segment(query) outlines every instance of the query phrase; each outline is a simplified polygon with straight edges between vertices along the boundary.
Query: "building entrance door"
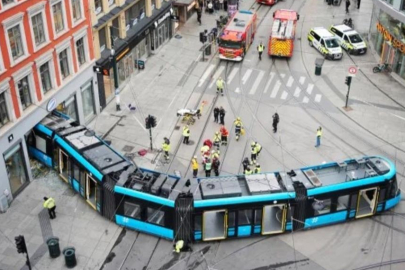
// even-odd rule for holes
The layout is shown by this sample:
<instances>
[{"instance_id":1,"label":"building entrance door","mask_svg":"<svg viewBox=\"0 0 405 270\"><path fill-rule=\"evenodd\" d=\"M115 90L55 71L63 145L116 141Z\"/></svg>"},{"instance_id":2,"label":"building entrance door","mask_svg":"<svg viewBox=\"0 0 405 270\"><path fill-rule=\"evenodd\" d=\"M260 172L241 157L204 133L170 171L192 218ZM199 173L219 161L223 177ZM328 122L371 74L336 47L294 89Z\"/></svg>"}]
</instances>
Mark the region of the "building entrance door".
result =
<instances>
[{"instance_id":1,"label":"building entrance door","mask_svg":"<svg viewBox=\"0 0 405 270\"><path fill-rule=\"evenodd\" d=\"M387 63L391 65L393 64L394 57L395 51L395 49L393 48L391 43L387 41L384 41L383 48L381 56L381 63Z\"/></svg>"}]
</instances>

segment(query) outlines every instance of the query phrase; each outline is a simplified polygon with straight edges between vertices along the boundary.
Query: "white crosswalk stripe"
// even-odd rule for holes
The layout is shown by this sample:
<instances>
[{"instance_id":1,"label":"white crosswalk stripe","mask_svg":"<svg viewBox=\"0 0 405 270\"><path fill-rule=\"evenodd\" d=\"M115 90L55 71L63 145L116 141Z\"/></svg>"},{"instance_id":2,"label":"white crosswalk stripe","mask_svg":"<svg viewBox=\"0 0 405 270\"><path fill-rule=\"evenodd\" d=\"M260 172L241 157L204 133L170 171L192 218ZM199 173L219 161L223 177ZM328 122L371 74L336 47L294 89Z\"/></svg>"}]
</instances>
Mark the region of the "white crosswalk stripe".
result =
<instances>
[{"instance_id":1,"label":"white crosswalk stripe","mask_svg":"<svg viewBox=\"0 0 405 270\"><path fill-rule=\"evenodd\" d=\"M293 77L291 75L288 79L286 86L289 87L291 87L294 81Z\"/></svg>"},{"instance_id":2,"label":"white crosswalk stripe","mask_svg":"<svg viewBox=\"0 0 405 270\"><path fill-rule=\"evenodd\" d=\"M294 97L299 97L301 92L301 89L297 86L294 93Z\"/></svg>"},{"instance_id":3,"label":"white crosswalk stripe","mask_svg":"<svg viewBox=\"0 0 405 270\"><path fill-rule=\"evenodd\" d=\"M213 64L211 64L205 72L201 78L199 82L198 87L201 87L204 82L207 78L208 76L214 68L216 66Z\"/></svg>"},{"instance_id":4,"label":"white crosswalk stripe","mask_svg":"<svg viewBox=\"0 0 405 270\"><path fill-rule=\"evenodd\" d=\"M233 69L232 70L228 78L228 79L227 83L229 84L233 79L236 75L239 70L239 68L237 67Z\"/></svg>"},{"instance_id":5,"label":"white crosswalk stripe","mask_svg":"<svg viewBox=\"0 0 405 270\"><path fill-rule=\"evenodd\" d=\"M212 82L210 83L209 88L211 88L225 68L224 66L220 66L216 72L215 73L212 79Z\"/></svg>"},{"instance_id":6,"label":"white crosswalk stripe","mask_svg":"<svg viewBox=\"0 0 405 270\"><path fill-rule=\"evenodd\" d=\"M309 101L308 97L305 96L303 100L303 103L308 103Z\"/></svg>"},{"instance_id":7,"label":"white crosswalk stripe","mask_svg":"<svg viewBox=\"0 0 405 270\"><path fill-rule=\"evenodd\" d=\"M287 75L284 74L280 74L281 78L283 78Z\"/></svg>"},{"instance_id":8,"label":"white crosswalk stripe","mask_svg":"<svg viewBox=\"0 0 405 270\"><path fill-rule=\"evenodd\" d=\"M269 87L273 79L275 74L273 73L275 72L271 72L270 75L270 77L267 83L266 84L264 91L264 93L267 93Z\"/></svg>"},{"instance_id":9,"label":"white crosswalk stripe","mask_svg":"<svg viewBox=\"0 0 405 270\"><path fill-rule=\"evenodd\" d=\"M281 86L281 84L279 80L277 80L277 81L270 96L271 98L275 98L276 97L279 90Z\"/></svg>"},{"instance_id":10,"label":"white crosswalk stripe","mask_svg":"<svg viewBox=\"0 0 405 270\"><path fill-rule=\"evenodd\" d=\"M250 95L254 95L257 90L258 86L259 88L260 83L263 78L265 73L264 71L260 71L260 72L253 85L250 91L249 92Z\"/></svg>"},{"instance_id":11,"label":"white crosswalk stripe","mask_svg":"<svg viewBox=\"0 0 405 270\"><path fill-rule=\"evenodd\" d=\"M286 91L283 91L282 96L281 94L281 99L284 100L287 98L288 94Z\"/></svg>"},{"instance_id":12,"label":"white crosswalk stripe","mask_svg":"<svg viewBox=\"0 0 405 270\"><path fill-rule=\"evenodd\" d=\"M306 77L302 76L301 76L299 80L299 83L302 85L305 83Z\"/></svg>"},{"instance_id":13,"label":"white crosswalk stripe","mask_svg":"<svg viewBox=\"0 0 405 270\"><path fill-rule=\"evenodd\" d=\"M308 84L308 86L306 91L310 96L313 90L314 86L313 84L312 84Z\"/></svg>"},{"instance_id":14,"label":"white crosswalk stripe","mask_svg":"<svg viewBox=\"0 0 405 270\"><path fill-rule=\"evenodd\" d=\"M246 83L250 76L252 72L252 69L248 69L245 73L242 79L242 83L245 84L246 84Z\"/></svg>"},{"instance_id":15,"label":"white crosswalk stripe","mask_svg":"<svg viewBox=\"0 0 405 270\"><path fill-rule=\"evenodd\" d=\"M318 103L321 101L322 95L320 94L316 94L315 98L315 102L319 102Z\"/></svg>"}]
</instances>

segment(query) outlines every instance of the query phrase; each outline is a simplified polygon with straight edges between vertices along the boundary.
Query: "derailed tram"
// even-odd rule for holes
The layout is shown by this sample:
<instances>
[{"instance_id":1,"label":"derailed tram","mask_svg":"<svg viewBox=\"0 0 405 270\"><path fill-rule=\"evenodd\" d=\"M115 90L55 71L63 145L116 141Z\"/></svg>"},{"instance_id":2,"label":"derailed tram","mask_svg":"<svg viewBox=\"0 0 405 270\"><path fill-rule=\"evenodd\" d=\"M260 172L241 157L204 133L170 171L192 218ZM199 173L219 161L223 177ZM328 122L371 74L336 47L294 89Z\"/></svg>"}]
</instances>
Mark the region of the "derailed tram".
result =
<instances>
[{"instance_id":1,"label":"derailed tram","mask_svg":"<svg viewBox=\"0 0 405 270\"><path fill-rule=\"evenodd\" d=\"M221 240L231 238L276 234L327 225L371 216L394 207L400 202L401 192L397 185L395 165L385 157L372 156L306 167L284 172L280 171L250 175L224 176L197 179L198 185L191 190L186 184L187 179L141 168L117 152L92 132L63 115L54 113L38 124L27 138L30 155L58 172L61 178L66 182L98 212L105 217L125 227L172 240L182 240L187 242Z\"/></svg>"}]
</instances>

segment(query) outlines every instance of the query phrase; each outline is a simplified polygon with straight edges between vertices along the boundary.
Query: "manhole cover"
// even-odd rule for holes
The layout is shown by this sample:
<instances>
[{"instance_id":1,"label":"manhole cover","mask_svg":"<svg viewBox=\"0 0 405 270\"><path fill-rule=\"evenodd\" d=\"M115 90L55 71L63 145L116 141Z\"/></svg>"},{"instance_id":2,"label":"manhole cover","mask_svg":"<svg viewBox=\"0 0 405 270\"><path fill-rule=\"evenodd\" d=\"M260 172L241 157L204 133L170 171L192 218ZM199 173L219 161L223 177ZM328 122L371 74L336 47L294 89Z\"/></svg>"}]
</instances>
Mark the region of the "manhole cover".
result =
<instances>
[{"instance_id":1,"label":"manhole cover","mask_svg":"<svg viewBox=\"0 0 405 270\"><path fill-rule=\"evenodd\" d=\"M124 152L131 152L134 148L134 146L125 145L122 150Z\"/></svg>"},{"instance_id":2,"label":"manhole cover","mask_svg":"<svg viewBox=\"0 0 405 270\"><path fill-rule=\"evenodd\" d=\"M175 126L174 130L175 129L176 130L180 130L180 126Z\"/></svg>"},{"instance_id":3,"label":"manhole cover","mask_svg":"<svg viewBox=\"0 0 405 270\"><path fill-rule=\"evenodd\" d=\"M176 39L181 39L183 37L181 35L177 34L175 36Z\"/></svg>"}]
</instances>

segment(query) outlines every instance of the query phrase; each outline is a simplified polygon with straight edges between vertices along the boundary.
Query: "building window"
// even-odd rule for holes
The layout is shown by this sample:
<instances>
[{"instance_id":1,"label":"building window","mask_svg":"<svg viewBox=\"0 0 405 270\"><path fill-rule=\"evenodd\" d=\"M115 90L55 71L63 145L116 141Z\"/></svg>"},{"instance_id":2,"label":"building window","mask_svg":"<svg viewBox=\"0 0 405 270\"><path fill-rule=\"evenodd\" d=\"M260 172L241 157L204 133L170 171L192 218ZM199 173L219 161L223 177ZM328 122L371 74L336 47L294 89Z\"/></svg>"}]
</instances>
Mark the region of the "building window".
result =
<instances>
[{"instance_id":1,"label":"building window","mask_svg":"<svg viewBox=\"0 0 405 270\"><path fill-rule=\"evenodd\" d=\"M115 0L108 0L109 6L113 6L111 5L115 4Z\"/></svg>"},{"instance_id":2,"label":"building window","mask_svg":"<svg viewBox=\"0 0 405 270\"><path fill-rule=\"evenodd\" d=\"M83 65L86 61L85 49L84 38L84 37L76 41L76 44L77 54L79 66Z\"/></svg>"},{"instance_id":3,"label":"building window","mask_svg":"<svg viewBox=\"0 0 405 270\"><path fill-rule=\"evenodd\" d=\"M63 31L65 29L64 20L63 9L63 5L62 7L63 2L62 1L57 3L52 6L53 17L53 21L54 25L55 33L59 33Z\"/></svg>"},{"instance_id":4,"label":"building window","mask_svg":"<svg viewBox=\"0 0 405 270\"><path fill-rule=\"evenodd\" d=\"M72 0L72 5L73 21L76 22L82 19L82 11L81 0Z\"/></svg>"},{"instance_id":5,"label":"building window","mask_svg":"<svg viewBox=\"0 0 405 270\"><path fill-rule=\"evenodd\" d=\"M99 36L100 52L101 52L106 49L106 33L105 28L102 28L99 32Z\"/></svg>"},{"instance_id":6,"label":"building window","mask_svg":"<svg viewBox=\"0 0 405 270\"><path fill-rule=\"evenodd\" d=\"M11 193L15 196L28 181L25 161L23 151L20 143L10 150L3 156L5 161L7 174L11 189Z\"/></svg>"},{"instance_id":7,"label":"building window","mask_svg":"<svg viewBox=\"0 0 405 270\"><path fill-rule=\"evenodd\" d=\"M8 116L8 111L5 94L7 94L4 92L0 94L0 128L2 127L10 121L9 114Z\"/></svg>"},{"instance_id":8,"label":"building window","mask_svg":"<svg viewBox=\"0 0 405 270\"><path fill-rule=\"evenodd\" d=\"M102 12L103 8L102 7L102 0L94 0L95 6L95 11L96 15Z\"/></svg>"},{"instance_id":9,"label":"building window","mask_svg":"<svg viewBox=\"0 0 405 270\"><path fill-rule=\"evenodd\" d=\"M3 7L10 4L15 3L15 0L2 0Z\"/></svg>"},{"instance_id":10,"label":"building window","mask_svg":"<svg viewBox=\"0 0 405 270\"><path fill-rule=\"evenodd\" d=\"M15 60L24 55L24 49L21 33L20 25L15 25L17 26L12 27L9 29L8 30L8 34L10 47L12 54L13 59Z\"/></svg>"},{"instance_id":11,"label":"building window","mask_svg":"<svg viewBox=\"0 0 405 270\"><path fill-rule=\"evenodd\" d=\"M137 22L145 17L145 0L141 0L139 1L128 9L126 10L125 14L127 29L127 31L130 30L128 29L137 23Z\"/></svg>"},{"instance_id":12,"label":"building window","mask_svg":"<svg viewBox=\"0 0 405 270\"><path fill-rule=\"evenodd\" d=\"M52 89L51 76L49 66L49 62L46 63L40 66L39 70L40 72L40 76L42 85L42 89L44 94L48 92L48 91Z\"/></svg>"},{"instance_id":13,"label":"building window","mask_svg":"<svg viewBox=\"0 0 405 270\"><path fill-rule=\"evenodd\" d=\"M68 54L67 50L69 49L65 49L59 53L59 60L60 72L62 76L62 79L64 79L70 75L69 64L68 58Z\"/></svg>"},{"instance_id":14,"label":"building window","mask_svg":"<svg viewBox=\"0 0 405 270\"><path fill-rule=\"evenodd\" d=\"M405 10L405 0L403 0L401 6L401 10Z\"/></svg>"},{"instance_id":15,"label":"building window","mask_svg":"<svg viewBox=\"0 0 405 270\"><path fill-rule=\"evenodd\" d=\"M28 76L27 76L17 82L17 86L19 93L20 99L23 110L24 110L29 107L32 103L32 98L30 94L30 88Z\"/></svg>"},{"instance_id":16,"label":"building window","mask_svg":"<svg viewBox=\"0 0 405 270\"><path fill-rule=\"evenodd\" d=\"M85 117L86 121L90 120L95 114L94 97L92 84L91 82L86 85L82 87L82 101L84 117Z\"/></svg>"},{"instance_id":17,"label":"building window","mask_svg":"<svg viewBox=\"0 0 405 270\"><path fill-rule=\"evenodd\" d=\"M45 30L44 26L42 13L38 13L31 18L32 22L33 31L34 35L35 43L37 46L45 42L46 41Z\"/></svg>"}]
</instances>

